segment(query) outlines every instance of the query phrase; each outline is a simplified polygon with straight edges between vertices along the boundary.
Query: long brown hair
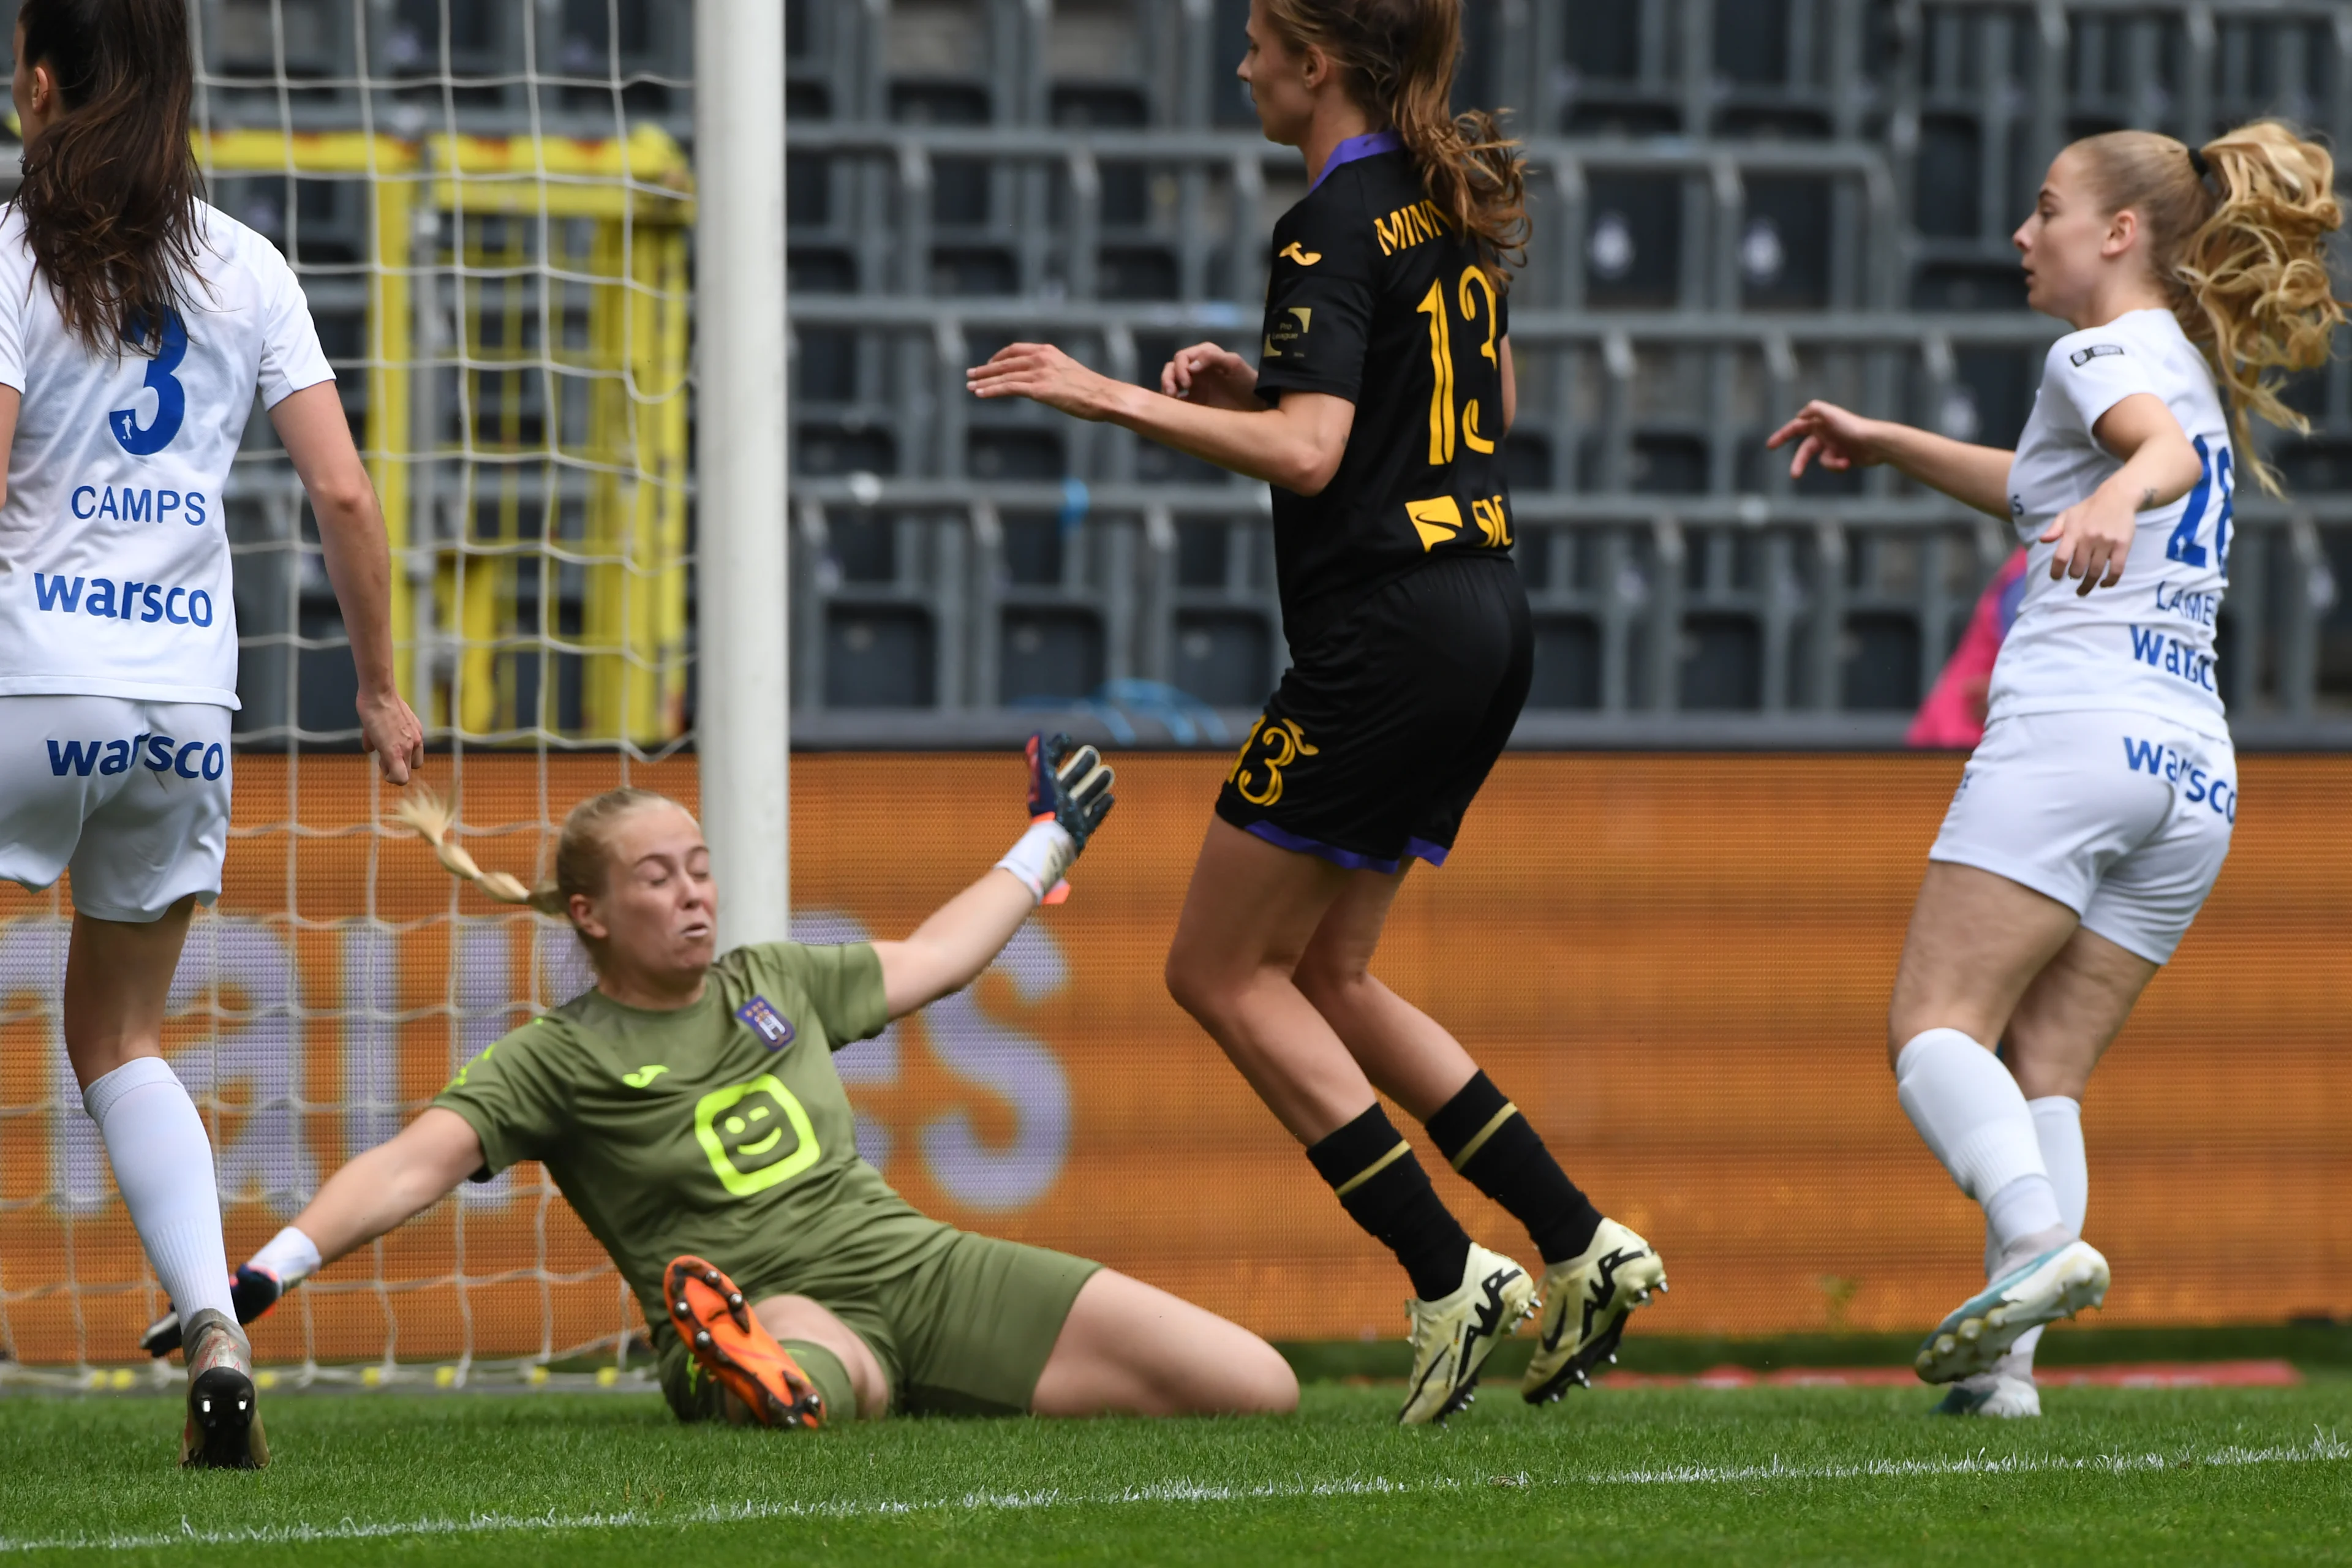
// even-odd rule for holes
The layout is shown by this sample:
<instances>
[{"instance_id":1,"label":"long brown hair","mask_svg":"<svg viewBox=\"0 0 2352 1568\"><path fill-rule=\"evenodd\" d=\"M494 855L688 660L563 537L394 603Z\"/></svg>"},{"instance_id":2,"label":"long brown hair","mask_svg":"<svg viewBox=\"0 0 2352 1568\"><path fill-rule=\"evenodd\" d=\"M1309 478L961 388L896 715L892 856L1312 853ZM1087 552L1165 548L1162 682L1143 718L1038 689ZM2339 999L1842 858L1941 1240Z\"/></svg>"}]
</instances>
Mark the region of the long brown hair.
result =
<instances>
[{"instance_id":1,"label":"long brown hair","mask_svg":"<svg viewBox=\"0 0 2352 1568\"><path fill-rule=\"evenodd\" d=\"M2201 349L2228 395L2238 458L2272 496L2283 494L2278 478L2251 449L2249 414L2304 435L2310 422L2284 403L2269 370L2308 371L2327 362L2332 330L2346 319L2346 304L2334 297L2325 253L2327 237L2342 225L2330 152L2276 121L2258 121L2228 132L2194 151L2171 137L2147 132L2113 132L2074 142L2108 211L2140 213L2150 237L2150 259L2186 335Z\"/></svg>"},{"instance_id":2,"label":"long brown hair","mask_svg":"<svg viewBox=\"0 0 2352 1568\"><path fill-rule=\"evenodd\" d=\"M182 306L195 267L195 208L204 190L190 138L193 71L185 0L25 0L18 12L26 67L47 64L58 86L59 116L25 151L23 183L15 199L38 272L47 283L65 323L93 353L113 354L126 341L151 353L160 348L165 321Z\"/></svg>"},{"instance_id":3,"label":"long brown hair","mask_svg":"<svg viewBox=\"0 0 2352 1568\"><path fill-rule=\"evenodd\" d=\"M1431 201L1476 246L1483 268L1499 290L1509 288L1508 266L1523 265L1528 226L1524 166L1516 142L1503 138L1494 114L1478 109L1455 116L1449 108L1460 53L1462 0L1266 0L1266 16L1292 51L1318 46L1341 72L1351 97L1377 123L1395 130L1418 166Z\"/></svg>"}]
</instances>

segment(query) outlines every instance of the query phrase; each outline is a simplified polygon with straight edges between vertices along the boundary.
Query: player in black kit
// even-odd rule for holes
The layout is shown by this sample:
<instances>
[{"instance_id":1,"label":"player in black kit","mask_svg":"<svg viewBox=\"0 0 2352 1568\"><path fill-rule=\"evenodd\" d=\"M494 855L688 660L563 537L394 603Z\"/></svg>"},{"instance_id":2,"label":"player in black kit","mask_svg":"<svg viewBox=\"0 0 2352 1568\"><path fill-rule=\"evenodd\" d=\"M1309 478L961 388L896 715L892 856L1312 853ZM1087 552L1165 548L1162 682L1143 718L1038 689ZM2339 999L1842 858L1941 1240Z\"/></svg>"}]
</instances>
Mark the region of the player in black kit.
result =
<instances>
[{"instance_id":1,"label":"player in black kit","mask_svg":"<svg viewBox=\"0 0 2352 1568\"><path fill-rule=\"evenodd\" d=\"M1531 637L1498 448L1515 411L1506 268L1525 230L1522 167L1487 114L1449 114L1463 0L1253 0L1244 79L1269 140L1301 148L1312 185L1276 227L1259 363L1208 342L1178 353L1156 394L1089 372L1050 345L1014 343L969 374L979 396L1026 395L1085 418L1108 420L1271 485L1284 629L1294 658L1223 787L1167 964L1168 984L1294 1134L1354 1219L1394 1251L1412 1279L1413 1378L1401 1420L1436 1421L1467 1403L1486 1354L1541 1299L1543 1321L1523 1395L1550 1400L1612 1351L1630 1311L1665 1286L1662 1263L1642 1237L1601 1215L1560 1170L1533 1129L1449 1033L1367 973L1385 917L1412 859L1444 863L1465 811L1512 731L1529 684ZM1539 1288L1517 1264L1469 1240L1379 1104L1375 1087L1418 1117L1455 1169L1526 1224L1548 1267Z\"/></svg>"}]
</instances>

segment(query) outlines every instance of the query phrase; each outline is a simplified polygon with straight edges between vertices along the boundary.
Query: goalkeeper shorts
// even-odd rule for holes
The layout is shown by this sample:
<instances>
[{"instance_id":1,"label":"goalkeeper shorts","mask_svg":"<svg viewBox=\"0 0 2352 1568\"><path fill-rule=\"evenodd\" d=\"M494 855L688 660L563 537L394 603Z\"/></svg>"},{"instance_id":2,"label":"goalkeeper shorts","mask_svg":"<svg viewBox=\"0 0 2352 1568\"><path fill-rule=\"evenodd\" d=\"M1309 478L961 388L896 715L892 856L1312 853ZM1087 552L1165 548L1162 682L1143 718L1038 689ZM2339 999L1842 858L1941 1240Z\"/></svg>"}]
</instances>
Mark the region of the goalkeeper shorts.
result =
<instances>
[{"instance_id":1,"label":"goalkeeper shorts","mask_svg":"<svg viewBox=\"0 0 2352 1568\"><path fill-rule=\"evenodd\" d=\"M842 1321L873 1352L888 1383L893 1412L923 1415L1024 1415L1076 1295L1101 1265L1065 1254L959 1230L950 1245L901 1273L849 1289L812 1289L804 1294ZM719 1388L714 1379L690 1377L691 1356L666 1317L652 1325L662 1387L675 1414L684 1422L712 1418L719 1414ZM733 1272L725 1259L710 1260Z\"/></svg>"},{"instance_id":2,"label":"goalkeeper shorts","mask_svg":"<svg viewBox=\"0 0 2352 1568\"><path fill-rule=\"evenodd\" d=\"M151 923L189 894L208 904L218 896L231 805L230 709L218 706L89 695L0 695L0 876L33 889L46 889L70 868L73 908L79 913L116 921Z\"/></svg>"},{"instance_id":3,"label":"goalkeeper shorts","mask_svg":"<svg viewBox=\"0 0 2352 1568\"><path fill-rule=\"evenodd\" d=\"M1516 726L1532 679L1532 630L1523 584L1507 556L1454 554L1436 557L1410 574L1379 587L1293 656L1293 661L1244 746L1217 800L1216 814L1229 824L1280 847L1312 854L1349 868L1392 874L1409 858L1443 865L1466 812Z\"/></svg>"}]
</instances>

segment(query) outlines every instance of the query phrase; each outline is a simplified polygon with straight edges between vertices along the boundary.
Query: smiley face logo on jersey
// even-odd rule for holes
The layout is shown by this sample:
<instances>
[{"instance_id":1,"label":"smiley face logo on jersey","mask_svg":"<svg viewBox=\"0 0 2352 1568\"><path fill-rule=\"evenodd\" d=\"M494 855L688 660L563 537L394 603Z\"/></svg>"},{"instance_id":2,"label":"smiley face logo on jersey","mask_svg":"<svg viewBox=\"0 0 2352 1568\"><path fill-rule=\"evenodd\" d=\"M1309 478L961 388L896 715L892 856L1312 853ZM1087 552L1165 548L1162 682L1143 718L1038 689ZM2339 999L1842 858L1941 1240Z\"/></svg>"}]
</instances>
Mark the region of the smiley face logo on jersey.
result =
<instances>
[{"instance_id":1,"label":"smiley face logo on jersey","mask_svg":"<svg viewBox=\"0 0 2352 1568\"><path fill-rule=\"evenodd\" d=\"M764 1074L750 1082L713 1091L697 1102L695 1133L722 1186L733 1196L746 1197L788 1180L815 1164L821 1152L811 1121L803 1106L777 1078Z\"/></svg>"}]
</instances>

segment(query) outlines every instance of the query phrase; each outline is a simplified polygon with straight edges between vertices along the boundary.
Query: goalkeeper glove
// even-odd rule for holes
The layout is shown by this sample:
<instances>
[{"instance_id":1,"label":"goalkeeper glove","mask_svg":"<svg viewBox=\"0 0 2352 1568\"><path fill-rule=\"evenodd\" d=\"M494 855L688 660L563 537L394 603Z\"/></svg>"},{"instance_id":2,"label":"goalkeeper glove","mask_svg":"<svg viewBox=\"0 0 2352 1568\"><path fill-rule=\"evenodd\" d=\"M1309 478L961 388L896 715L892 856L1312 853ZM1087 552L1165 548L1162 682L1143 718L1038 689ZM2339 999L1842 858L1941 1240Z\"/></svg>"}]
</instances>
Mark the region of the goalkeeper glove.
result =
<instances>
[{"instance_id":1,"label":"goalkeeper glove","mask_svg":"<svg viewBox=\"0 0 2352 1568\"><path fill-rule=\"evenodd\" d=\"M1029 800L1032 827L997 866L1013 873L1044 903L1058 903L1067 897L1069 888L1062 877L1115 803L1110 791L1115 774L1093 746L1076 743L1065 733L1047 738L1033 734L1026 748L1031 775Z\"/></svg>"},{"instance_id":2,"label":"goalkeeper glove","mask_svg":"<svg viewBox=\"0 0 2352 1568\"><path fill-rule=\"evenodd\" d=\"M236 1320L241 1325L252 1322L267 1313L286 1293L320 1266L320 1252L305 1233L291 1226L285 1227L249 1261L237 1268L231 1279L231 1300ZM141 1345L152 1356L161 1359L182 1347L181 1315L175 1309L151 1325L142 1337Z\"/></svg>"}]
</instances>

